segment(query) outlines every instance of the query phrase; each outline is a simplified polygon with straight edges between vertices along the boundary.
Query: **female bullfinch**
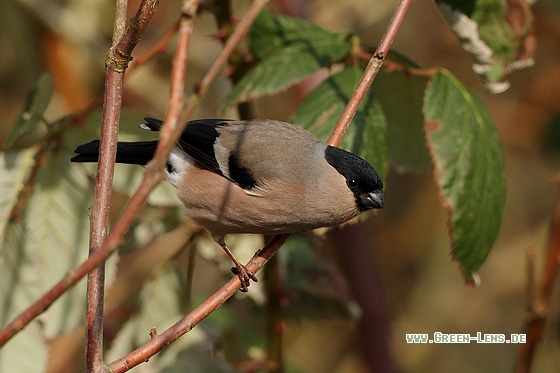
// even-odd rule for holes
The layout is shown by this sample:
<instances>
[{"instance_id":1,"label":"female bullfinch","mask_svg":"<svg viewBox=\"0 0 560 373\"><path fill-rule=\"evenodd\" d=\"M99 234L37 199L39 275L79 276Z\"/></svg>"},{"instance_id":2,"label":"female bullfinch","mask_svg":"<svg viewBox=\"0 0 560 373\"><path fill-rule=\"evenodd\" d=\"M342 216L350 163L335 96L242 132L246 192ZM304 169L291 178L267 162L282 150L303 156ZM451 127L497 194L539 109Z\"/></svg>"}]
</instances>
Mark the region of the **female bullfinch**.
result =
<instances>
[{"instance_id":1,"label":"female bullfinch","mask_svg":"<svg viewBox=\"0 0 560 373\"><path fill-rule=\"evenodd\" d=\"M241 290L246 292L251 280L257 281L256 277L239 262L225 244L224 237L230 233L280 234L338 225L367 210L383 207L382 180L373 167L360 157L341 149L327 145L310 133L294 125L274 120L242 120L203 119L189 122L168 158L166 170L167 180L176 187L186 215L208 231L236 265L232 270L241 278ZM157 141L118 142L116 163L145 165L154 157ZM72 162L94 162L98 160L99 144L97 140L77 147ZM164 122L146 117L140 129L158 131Z\"/></svg>"}]
</instances>

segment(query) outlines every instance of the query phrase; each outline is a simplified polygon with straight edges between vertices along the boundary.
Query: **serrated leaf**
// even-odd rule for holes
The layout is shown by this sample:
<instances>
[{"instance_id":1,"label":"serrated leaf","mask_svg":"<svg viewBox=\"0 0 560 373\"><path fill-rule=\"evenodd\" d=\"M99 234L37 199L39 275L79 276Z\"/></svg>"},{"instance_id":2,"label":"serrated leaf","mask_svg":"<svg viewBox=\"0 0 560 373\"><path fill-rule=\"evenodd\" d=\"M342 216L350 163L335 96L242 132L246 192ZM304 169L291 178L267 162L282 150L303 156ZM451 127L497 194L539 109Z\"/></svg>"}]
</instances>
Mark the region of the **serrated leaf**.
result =
<instances>
[{"instance_id":1,"label":"serrated leaf","mask_svg":"<svg viewBox=\"0 0 560 373\"><path fill-rule=\"evenodd\" d=\"M361 71L353 67L349 67L344 70L328 78L310 94L306 98L296 110L290 119L290 122L299 125L312 132L322 140L327 140L339 119L362 75ZM387 149L386 138L387 124L381 107L371 89L360 105L341 143L340 147L360 156L373 165L383 179L387 172Z\"/></svg>"},{"instance_id":2,"label":"serrated leaf","mask_svg":"<svg viewBox=\"0 0 560 373\"><path fill-rule=\"evenodd\" d=\"M35 85L29 94L23 111L18 118L9 135L3 148L8 148L18 139L33 132L39 125L43 118L44 113L49 104L53 89L53 79L51 73L45 73L40 76Z\"/></svg>"},{"instance_id":3,"label":"serrated leaf","mask_svg":"<svg viewBox=\"0 0 560 373\"><path fill-rule=\"evenodd\" d=\"M254 48L266 48L263 52L254 52L263 58L257 65L241 78L232 91L225 99L221 107L222 111L234 104L279 92L301 81L321 68L329 66L347 56L350 50L350 44L346 39L349 33L333 33L310 26L308 21L294 19L290 21L283 20L275 23L277 28L273 28L270 35L263 36L254 42ZM290 38L282 39L277 36L283 31L282 24L287 22L290 26L287 31ZM273 43L266 47L262 44L266 41ZM302 25L301 30L296 29L298 24ZM311 29L315 30L309 34L305 33ZM266 33L266 29L261 32Z\"/></svg>"},{"instance_id":4,"label":"serrated leaf","mask_svg":"<svg viewBox=\"0 0 560 373\"><path fill-rule=\"evenodd\" d=\"M424 131L424 117L422 110L424 94L427 82L427 77L408 74L398 71L387 72L382 70L377 76L372 87L381 106L387 121L388 152L391 165L394 169L400 172L422 172L431 168L431 159L426 145Z\"/></svg>"},{"instance_id":5,"label":"serrated leaf","mask_svg":"<svg viewBox=\"0 0 560 373\"><path fill-rule=\"evenodd\" d=\"M289 17L281 15L274 15L266 9L258 15L248 34L249 44L251 51L257 60L261 60L278 49L293 43L307 42L311 40L334 39L346 40L352 32L332 33L323 29L314 23L300 18Z\"/></svg>"},{"instance_id":6,"label":"serrated leaf","mask_svg":"<svg viewBox=\"0 0 560 373\"><path fill-rule=\"evenodd\" d=\"M449 232L452 244L452 255L459 262L466 281L472 284L474 275L486 258L496 238L500 225L506 197L506 189L502 149L494 123L482 101L476 94L463 86L447 70L436 73L427 86L424 104L426 123L425 127L428 144L435 167L435 179L440 191L441 197L449 216Z\"/></svg>"},{"instance_id":7,"label":"serrated leaf","mask_svg":"<svg viewBox=\"0 0 560 373\"><path fill-rule=\"evenodd\" d=\"M470 54L473 60L473 69L492 93L499 93L505 91L509 86L508 82L504 80L504 76L513 70L531 66L534 62L535 42L532 27L532 16L529 4L523 1L514 3L498 0L468 1L446 0L437 1L440 10L466 51Z\"/></svg>"}]
</instances>

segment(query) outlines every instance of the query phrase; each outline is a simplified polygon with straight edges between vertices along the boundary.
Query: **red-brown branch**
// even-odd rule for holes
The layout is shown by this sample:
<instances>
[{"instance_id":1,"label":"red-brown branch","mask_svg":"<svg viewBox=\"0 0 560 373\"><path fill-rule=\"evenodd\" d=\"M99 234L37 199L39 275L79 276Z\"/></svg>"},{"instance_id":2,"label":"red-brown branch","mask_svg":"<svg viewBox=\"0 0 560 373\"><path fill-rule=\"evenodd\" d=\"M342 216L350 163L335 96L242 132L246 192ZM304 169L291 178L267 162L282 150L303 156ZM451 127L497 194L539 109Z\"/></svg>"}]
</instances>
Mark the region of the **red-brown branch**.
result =
<instances>
[{"instance_id":1,"label":"red-brown branch","mask_svg":"<svg viewBox=\"0 0 560 373\"><path fill-rule=\"evenodd\" d=\"M515 373L529 373L531 370L531 365L536 348L541 339L548 312L554 284L558 276L558 272L560 265L560 194L556 202L555 211L551 221L549 238L547 248L547 253L544 270L537 290L535 299L531 299L530 308L527 313L524 333L526 334L526 343L521 345L518 353Z\"/></svg>"},{"instance_id":2,"label":"red-brown branch","mask_svg":"<svg viewBox=\"0 0 560 373\"><path fill-rule=\"evenodd\" d=\"M373 56L370 60L362 77L356 88L332 134L327 143L333 146L337 146L341 143L342 138L373 81L379 70L383 62L385 57L388 53L391 45L411 3L411 0L401 0L396 9L385 33Z\"/></svg>"},{"instance_id":3,"label":"red-brown branch","mask_svg":"<svg viewBox=\"0 0 560 373\"><path fill-rule=\"evenodd\" d=\"M122 99L122 90L124 82L124 70L114 70L108 57L106 65L106 76L100 139L100 151L94 195L90 216L90 234L89 251L90 255L101 247L106 237L115 160ZM86 372L91 373L102 368L103 358L103 321L104 299L105 265L102 263L89 273L87 279L86 312L86 339L85 343L86 353ZM127 1L117 1L113 43L117 43L123 36L125 32L127 7ZM126 63L130 57L123 57Z\"/></svg>"}]
</instances>

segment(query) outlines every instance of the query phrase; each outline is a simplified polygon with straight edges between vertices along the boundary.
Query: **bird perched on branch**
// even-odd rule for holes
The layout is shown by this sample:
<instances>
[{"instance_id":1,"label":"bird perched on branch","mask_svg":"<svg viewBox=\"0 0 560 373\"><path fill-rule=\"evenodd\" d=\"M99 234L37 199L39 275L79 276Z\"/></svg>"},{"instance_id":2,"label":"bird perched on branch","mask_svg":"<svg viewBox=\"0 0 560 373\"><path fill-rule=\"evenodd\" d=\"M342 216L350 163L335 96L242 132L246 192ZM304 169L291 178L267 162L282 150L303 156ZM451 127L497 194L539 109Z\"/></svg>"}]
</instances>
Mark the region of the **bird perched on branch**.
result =
<instances>
[{"instance_id":1,"label":"bird perched on branch","mask_svg":"<svg viewBox=\"0 0 560 373\"><path fill-rule=\"evenodd\" d=\"M383 207L382 180L373 167L360 157L341 149L327 145L310 133L294 125L274 120L236 120L204 119L190 121L167 159L166 178L178 191L178 196L184 206L184 212L196 223L207 230L232 260L235 266L232 270L241 280L241 290L246 292L251 280L257 281L256 276L237 260L224 241L225 235L233 233L282 234L338 225L365 211ZM145 165L153 158L158 140L137 142L118 142L116 163ZM78 147L72 162L97 162L99 153L99 139ZM146 117L146 123L139 126L142 130L158 131L164 122Z\"/></svg>"}]
</instances>

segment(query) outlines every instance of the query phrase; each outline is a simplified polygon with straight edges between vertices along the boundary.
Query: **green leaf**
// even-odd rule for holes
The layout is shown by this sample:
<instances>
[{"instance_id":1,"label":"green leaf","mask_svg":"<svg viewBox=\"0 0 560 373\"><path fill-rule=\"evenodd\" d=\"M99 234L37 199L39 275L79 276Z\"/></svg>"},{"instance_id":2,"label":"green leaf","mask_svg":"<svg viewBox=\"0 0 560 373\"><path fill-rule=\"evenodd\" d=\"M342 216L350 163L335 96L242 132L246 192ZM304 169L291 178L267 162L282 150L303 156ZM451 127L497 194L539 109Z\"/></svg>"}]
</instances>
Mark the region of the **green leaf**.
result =
<instances>
[{"instance_id":1,"label":"green leaf","mask_svg":"<svg viewBox=\"0 0 560 373\"><path fill-rule=\"evenodd\" d=\"M20 115L13 127L3 147L5 149L11 147L15 141L37 129L43 119L43 116L49 104L53 89L53 79L51 73L45 73L40 76L35 85L29 94L23 111Z\"/></svg>"},{"instance_id":2,"label":"green leaf","mask_svg":"<svg viewBox=\"0 0 560 373\"><path fill-rule=\"evenodd\" d=\"M327 31L321 28L314 23L303 19L278 15L274 15L270 12L266 10L259 14L250 30L248 34L249 44L251 51L257 60L261 60L270 55L277 50L294 43L307 43L311 41L322 40L345 40L352 34L351 32L333 33Z\"/></svg>"},{"instance_id":3,"label":"green leaf","mask_svg":"<svg viewBox=\"0 0 560 373\"><path fill-rule=\"evenodd\" d=\"M425 142L424 125L424 116L422 110L424 94L427 82L426 77L403 73L402 71L396 71L388 72L382 69L371 86L382 108L387 121L388 151L391 167L400 172L423 172L428 170L432 167L430 156Z\"/></svg>"},{"instance_id":4,"label":"green leaf","mask_svg":"<svg viewBox=\"0 0 560 373\"><path fill-rule=\"evenodd\" d=\"M303 101L290 118L290 122L299 125L315 134L323 141L327 140L339 119L362 75L361 71L353 67L349 67L344 70L328 78ZM341 143L340 147L360 156L373 165L383 179L387 172L387 148L386 139L387 123L380 105L372 91L370 90L360 105Z\"/></svg>"},{"instance_id":5,"label":"green leaf","mask_svg":"<svg viewBox=\"0 0 560 373\"><path fill-rule=\"evenodd\" d=\"M437 2L440 10L466 51L470 54L473 60L473 69L486 85L488 89L494 93L504 92L510 85L504 79L505 75L513 70L531 66L534 62L534 37L532 29L532 16L529 4L524 2L514 4L501 0L462 1L454 0L438 0Z\"/></svg>"},{"instance_id":6,"label":"green leaf","mask_svg":"<svg viewBox=\"0 0 560 373\"><path fill-rule=\"evenodd\" d=\"M452 244L452 256L459 261L462 271L467 282L473 283L475 274L486 258L496 238L500 225L506 197L506 189L502 149L494 123L482 101L476 94L463 86L448 71L441 71L436 74L427 86L424 104L424 109L426 120L425 128L429 147L435 167L435 179L440 191L443 203L449 215L449 232Z\"/></svg>"},{"instance_id":7,"label":"green leaf","mask_svg":"<svg viewBox=\"0 0 560 373\"><path fill-rule=\"evenodd\" d=\"M234 104L279 92L301 81L323 67L327 67L341 60L347 56L350 50L350 43L346 40L349 33L332 33L309 25L308 21L292 19L291 21L285 21L274 23L277 27L270 30L270 34L267 34L267 28L261 31L264 36L253 42L253 49L262 48L262 52L254 52L264 59L241 78L230 94L226 97L221 107L222 111ZM291 36L287 39L282 39L277 36L285 31ZM286 30L282 26L282 22L291 24ZM272 44L268 48L263 45L267 41ZM305 34L309 29L315 30L311 34ZM279 17L276 19L281 20L286 17ZM297 25L301 25L301 29L297 29Z\"/></svg>"}]
</instances>

